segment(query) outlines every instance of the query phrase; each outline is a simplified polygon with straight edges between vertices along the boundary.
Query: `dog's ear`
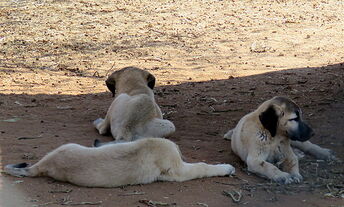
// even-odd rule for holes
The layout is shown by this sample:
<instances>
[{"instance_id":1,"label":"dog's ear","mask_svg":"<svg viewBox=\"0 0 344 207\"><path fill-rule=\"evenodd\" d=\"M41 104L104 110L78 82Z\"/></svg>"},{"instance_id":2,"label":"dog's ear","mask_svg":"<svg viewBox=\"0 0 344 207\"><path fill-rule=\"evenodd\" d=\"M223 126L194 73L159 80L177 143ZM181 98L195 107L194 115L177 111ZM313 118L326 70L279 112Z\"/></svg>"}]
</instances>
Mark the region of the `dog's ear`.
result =
<instances>
[{"instance_id":1,"label":"dog's ear","mask_svg":"<svg viewBox=\"0 0 344 207\"><path fill-rule=\"evenodd\" d=\"M116 87L116 83L115 78L117 74L115 73L117 72L115 72L111 74L106 81L105 81L108 88L112 93L114 98L115 95Z\"/></svg>"},{"instance_id":2,"label":"dog's ear","mask_svg":"<svg viewBox=\"0 0 344 207\"><path fill-rule=\"evenodd\" d=\"M276 110L274 107L274 106L271 105L263 112L259 115L260 122L261 122L265 129L267 129L270 133L273 138L275 136L277 131L278 117Z\"/></svg>"},{"instance_id":3,"label":"dog's ear","mask_svg":"<svg viewBox=\"0 0 344 207\"><path fill-rule=\"evenodd\" d=\"M150 87L153 91L153 87L154 89L156 79L155 78L152 74L149 74L147 78L147 82L149 89Z\"/></svg>"}]
</instances>

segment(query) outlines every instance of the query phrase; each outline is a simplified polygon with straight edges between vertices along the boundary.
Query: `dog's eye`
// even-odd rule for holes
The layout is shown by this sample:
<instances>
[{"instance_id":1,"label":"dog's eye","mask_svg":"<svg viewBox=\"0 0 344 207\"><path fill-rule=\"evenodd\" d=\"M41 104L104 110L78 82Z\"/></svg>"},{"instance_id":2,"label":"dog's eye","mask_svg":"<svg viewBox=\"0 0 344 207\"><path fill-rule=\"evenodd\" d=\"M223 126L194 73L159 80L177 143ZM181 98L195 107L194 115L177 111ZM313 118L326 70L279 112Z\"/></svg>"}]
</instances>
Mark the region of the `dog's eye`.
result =
<instances>
[{"instance_id":1,"label":"dog's eye","mask_svg":"<svg viewBox=\"0 0 344 207\"><path fill-rule=\"evenodd\" d=\"M299 121L299 117L295 117L297 118L290 119L287 121Z\"/></svg>"}]
</instances>

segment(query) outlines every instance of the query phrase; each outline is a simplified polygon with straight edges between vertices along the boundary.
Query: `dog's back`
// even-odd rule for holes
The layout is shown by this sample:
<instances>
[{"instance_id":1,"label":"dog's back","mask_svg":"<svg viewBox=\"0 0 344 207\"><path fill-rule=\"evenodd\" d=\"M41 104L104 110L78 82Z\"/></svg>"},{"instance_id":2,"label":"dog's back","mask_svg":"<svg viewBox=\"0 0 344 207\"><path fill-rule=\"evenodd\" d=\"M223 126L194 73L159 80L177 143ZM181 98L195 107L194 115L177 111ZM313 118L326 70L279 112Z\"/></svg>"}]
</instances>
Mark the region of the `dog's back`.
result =
<instances>
[{"instance_id":1,"label":"dog's back","mask_svg":"<svg viewBox=\"0 0 344 207\"><path fill-rule=\"evenodd\" d=\"M155 77L147 71L132 67L128 67L112 73L106 81L106 83L110 91L115 95L115 99L111 105L104 120L100 118L93 122L94 125L98 130L100 134L105 134L110 130L115 140L122 140L131 141L141 137L164 137L170 135L175 131L175 127L172 122L163 119L161 111L159 107L155 102L153 90L155 82Z\"/></svg>"},{"instance_id":2,"label":"dog's back","mask_svg":"<svg viewBox=\"0 0 344 207\"><path fill-rule=\"evenodd\" d=\"M167 170L170 165L177 165L181 162L180 153L176 145L172 142L165 139L149 138L132 142L128 142L102 146L97 148L90 148L75 144L67 144L60 147L49 153L33 166L29 167L23 163L19 165L8 165L4 168L6 173L16 176L48 176L57 180L70 182L81 186L100 187L113 187L130 184L149 183L155 181L161 173L161 171Z\"/></svg>"}]
</instances>

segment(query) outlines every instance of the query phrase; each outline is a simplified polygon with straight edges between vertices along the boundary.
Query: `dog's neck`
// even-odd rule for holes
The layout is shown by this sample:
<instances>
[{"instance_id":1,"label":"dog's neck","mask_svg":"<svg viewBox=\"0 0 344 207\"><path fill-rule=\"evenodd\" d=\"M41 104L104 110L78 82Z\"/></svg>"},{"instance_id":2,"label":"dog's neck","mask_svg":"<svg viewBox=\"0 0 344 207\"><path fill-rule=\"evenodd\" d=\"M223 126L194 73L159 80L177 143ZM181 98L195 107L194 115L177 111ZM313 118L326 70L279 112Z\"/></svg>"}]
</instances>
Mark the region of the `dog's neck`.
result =
<instances>
[{"instance_id":1,"label":"dog's neck","mask_svg":"<svg viewBox=\"0 0 344 207\"><path fill-rule=\"evenodd\" d=\"M146 94L150 96L154 97L154 94L152 90L146 85L148 84L139 81L133 82L130 81L130 84L128 84L129 80L125 82L118 82L118 84L116 84L116 96L118 96L120 94L125 93L131 96L132 96L140 94Z\"/></svg>"},{"instance_id":2,"label":"dog's neck","mask_svg":"<svg viewBox=\"0 0 344 207\"><path fill-rule=\"evenodd\" d=\"M289 140L286 136L282 136L278 134L273 137L271 136L270 132L263 127L257 132L257 136L258 138L261 142L272 143L276 143L289 141Z\"/></svg>"},{"instance_id":3,"label":"dog's neck","mask_svg":"<svg viewBox=\"0 0 344 207\"><path fill-rule=\"evenodd\" d=\"M270 140L273 139L268 131L263 128L261 129L257 132L257 136L258 138L261 142L265 142Z\"/></svg>"}]
</instances>

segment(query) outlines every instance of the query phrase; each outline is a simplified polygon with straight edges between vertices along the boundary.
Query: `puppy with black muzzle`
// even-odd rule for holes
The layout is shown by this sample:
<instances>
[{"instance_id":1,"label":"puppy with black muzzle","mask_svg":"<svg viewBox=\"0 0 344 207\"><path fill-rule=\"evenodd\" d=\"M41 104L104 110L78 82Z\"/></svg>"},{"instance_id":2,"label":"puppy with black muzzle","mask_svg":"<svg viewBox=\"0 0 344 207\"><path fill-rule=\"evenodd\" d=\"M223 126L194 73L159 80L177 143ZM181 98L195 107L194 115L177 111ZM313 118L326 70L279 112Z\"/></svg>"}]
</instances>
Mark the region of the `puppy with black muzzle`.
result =
<instances>
[{"instance_id":1,"label":"puppy with black muzzle","mask_svg":"<svg viewBox=\"0 0 344 207\"><path fill-rule=\"evenodd\" d=\"M238 155L242 160L246 162L249 171L268 178L277 182L286 184L294 182L299 183L303 179L299 172L298 158L292 150L291 145L296 147L303 151L321 159L333 159L334 157L330 150L320 147L308 141L314 133L312 129L302 120L302 113L300 108L290 99L283 97L274 97L260 105L256 110L244 116L238 123L236 127L225 134L223 138L231 140L231 147L234 153ZM272 163L276 163L281 166L281 170Z\"/></svg>"},{"instance_id":2,"label":"puppy with black muzzle","mask_svg":"<svg viewBox=\"0 0 344 207\"><path fill-rule=\"evenodd\" d=\"M155 77L147 71L134 67L126 67L111 74L106 81L107 86L115 98L108 110L105 119L99 118L93 122L94 125L101 135L105 134L110 131L115 141L130 141L146 137L165 137L175 132L175 126L171 121L163 119L161 111L154 98L153 89L155 85ZM94 145L98 146L100 142L96 141Z\"/></svg>"}]
</instances>

